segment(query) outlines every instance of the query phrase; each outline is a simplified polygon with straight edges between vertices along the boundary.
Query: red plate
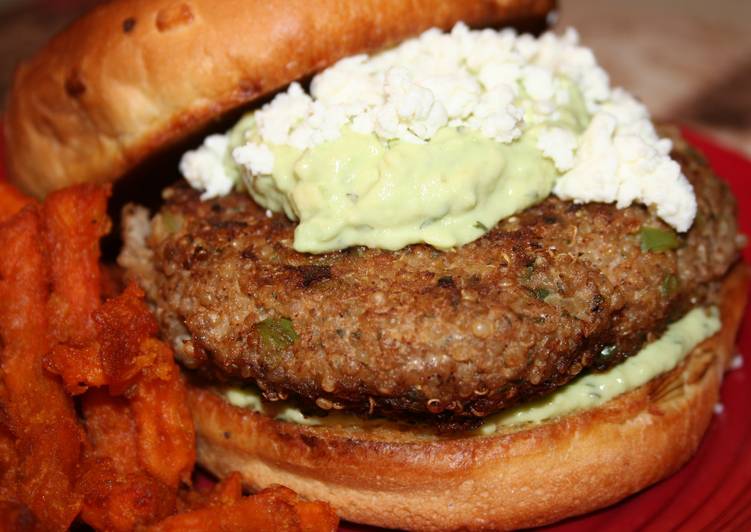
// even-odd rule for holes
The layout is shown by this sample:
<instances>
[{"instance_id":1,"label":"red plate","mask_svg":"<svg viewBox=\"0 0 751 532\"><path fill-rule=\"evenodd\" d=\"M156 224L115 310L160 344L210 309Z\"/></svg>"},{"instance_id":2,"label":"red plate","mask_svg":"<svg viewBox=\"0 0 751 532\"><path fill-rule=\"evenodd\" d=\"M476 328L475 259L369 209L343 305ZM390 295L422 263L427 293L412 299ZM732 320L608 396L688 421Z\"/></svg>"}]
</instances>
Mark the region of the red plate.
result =
<instances>
[{"instance_id":1,"label":"red plate","mask_svg":"<svg viewBox=\"0 0 751 532\"><path fill-rule=\"evenodd\" d=\"M646 490L612 507L549 527L544 530L571 532L613 530L644 530L655 531L678 530L692 531L707 530L751 530L751 311L745 317L741 328L738 345L745 362L743 367L727 374L721 396L723 411L715 416L695 457L678 473ZM705 153L714 168L731 186L740 204L739 214L741 230L751 236L751 161L714 143L706 138L690 131L683 131L691 143ZM347 524L340 527L342 532L362 532L373 528ZM751 245L744 250L745 259L751 263ZM3 147L0 141L0 162L3 155ZM0 180L4 170L0 163Z\"/></svg>"}]
</instances>

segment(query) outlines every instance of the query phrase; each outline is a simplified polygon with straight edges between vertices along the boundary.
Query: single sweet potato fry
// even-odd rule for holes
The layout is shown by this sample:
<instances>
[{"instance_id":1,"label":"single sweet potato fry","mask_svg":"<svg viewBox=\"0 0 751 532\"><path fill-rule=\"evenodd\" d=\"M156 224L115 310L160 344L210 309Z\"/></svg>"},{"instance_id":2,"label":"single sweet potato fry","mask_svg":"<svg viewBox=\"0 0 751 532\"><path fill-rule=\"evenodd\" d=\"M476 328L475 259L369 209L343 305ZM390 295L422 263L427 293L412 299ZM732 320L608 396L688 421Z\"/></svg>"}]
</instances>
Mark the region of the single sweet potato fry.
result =
<instances>
[{"instance_id":1,"label":"single sweet potato fry","mask_svg":"<svg viewBox=\"0 0 751 532\"><path fill-rule=\"evenodd\" d=\"M231 505L213 506L170 517L158 524L148 528L149 532L213 532L217 531L250 532L265 530L284 532L332 532L337 530L339 519L329 505L322 502L305 502L292 491L287 488L278 486L261 491L255 495L246 497Z\"/></svg>"},{"instance_id":2,"label":"single sweet potato fry","mask_svg":"<svg viewBox=\"0 0 751 532\"><path fill-rule=\"evenodd\" d=\"M174 361L171 349L157 339L147 339L144 343L144 349L155 353L156 364L144 370L144 374L132 391L131 404L138 433L138 442L141 461L148 472L168 485L177 488L181 481L188 482L195 462L195 433L191 414L188 408L185 384L178 368Z\"/></svg>"},{"instance_id":3,"label":"single sweet potato fry","mask_svg":"<svg viewBox=\"0 0 751 532\"><path fill-rule=\"evenodd\" d=\"M0 180L0 223L10 218L26 206L36 203L34 199L25 195L12 185L6 181Z\"/></svg>"},{"instance_id":4,"label":"single sweet potato fry","mask_svg":"<svg viewBox=\"0 0 751 532\"><path fill-rule=\"evenodd\" d=\"M0 344L4 347L0 352L1 399L8 426L16 440L19 463L17 478L19 500L33 512L42 526L50 530L66 530L78 512L82 500L73 487L83 439L72 402L55 376L45 371L42 365L42 358L51 346L47 309L49 293L48 273L49 267L43 247L41 219L37 208L28 207L0 226Z\"/></svg>"},{"instance_id":5,"label":"single sweet potato fry","mask_svg":"<svg viewBox=\"0 0 751 532\"><path fill-rule=\"evenodd\" d=\"M110 225L106 210L110 186L79 185L54 192L47 197L42 206L44 237L49 253L52 293L50 299L50 325L55 341L62 344L83 345L90 342L96 333L92 314L100 306L101 276L99 262L100 254L99 239L109 231Z\"/></svg>"},{"instance_id":6,"label":"single sweet potato fry","mask_svg":"<svg viewBox=\"0 0 751 532\"><path fill-rule=\"evenodd\" d=\"M131 409L127 399L123 397L112 397L103 389L92 389L82 396L82 411L85 418L87 435L91 445L88 449L77 488L84 496L81 517L89 524L98 529L123 531L132 530L136 527L155 522L174 512L176 505L176 491L144 472L138 456L137 433Z\"/></svg>"},{"instance_id":7,"label":"single sweet potato fry","mask_svg":"<svg viewBox=\"0 0 751 532\"><path fill-rule=\"evenodd\" d=\"M74 395L82 393L90 386L102 386L105 382L98 347L94 342L96 331L93 314L100 304L101 278L99 240L109 229L110 223L105 209L111 187L98 187L90 185L80 185L55 192L49 195L42 206L44 241L48 249L52 290L49 302L50 326L56 345L45 358L45 368L61 376L68 392Z\"/></svg>"}]
</instances>

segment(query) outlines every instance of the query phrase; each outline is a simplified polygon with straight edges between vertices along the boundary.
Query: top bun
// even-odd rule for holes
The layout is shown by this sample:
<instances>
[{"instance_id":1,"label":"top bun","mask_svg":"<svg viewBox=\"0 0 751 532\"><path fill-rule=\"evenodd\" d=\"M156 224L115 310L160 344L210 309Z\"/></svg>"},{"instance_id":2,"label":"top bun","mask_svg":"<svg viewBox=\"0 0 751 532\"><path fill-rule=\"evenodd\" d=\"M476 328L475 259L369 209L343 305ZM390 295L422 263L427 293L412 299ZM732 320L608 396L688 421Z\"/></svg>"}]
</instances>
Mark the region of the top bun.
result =
<instances>
[{"instance_id":1,"label":"top bun","mask_svg":"<svg viewBox=\"0 0 751 532\"><path fill-rule=\"evenodd\" d=\"M25 191L40 197L55 189L81 182L103 183L117 179L158 150L201 130L213 119L328 66L345 56L384 48L432 27L447 29L460 20L472 26L493 26L542 17L555 7L555 0L305 0L115 0L95 9L51 40L37 55L17 68L9 97L5 127L8 168L12 180Z\"/></svg>"}]
</instances>

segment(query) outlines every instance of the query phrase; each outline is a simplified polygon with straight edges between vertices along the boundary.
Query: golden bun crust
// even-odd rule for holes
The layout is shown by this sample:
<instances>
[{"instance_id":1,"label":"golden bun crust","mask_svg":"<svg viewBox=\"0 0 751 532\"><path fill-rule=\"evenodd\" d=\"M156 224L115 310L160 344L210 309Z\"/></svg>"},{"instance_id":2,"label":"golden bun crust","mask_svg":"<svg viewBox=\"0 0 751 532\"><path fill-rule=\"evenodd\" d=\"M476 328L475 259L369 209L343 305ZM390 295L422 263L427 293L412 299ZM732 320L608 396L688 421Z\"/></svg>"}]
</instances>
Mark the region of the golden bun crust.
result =
<instances>
[{"instance_id":1,"label":"golden bun crust","mask_svg":"<svg viewBox=\"0 0 751 532\"><path fill-rule=\"evenodd\" d=\"M749 271L743 263L733 270L723 285L721 312L723 329L693 350L681 366L637 389L613 399L601 407L523 429L489 436L443 438L388 428L369 430L353 427L302 426L274 420L254 412L234 407L209 390L192 389L189 397L197 428L199 462L220 477L237 469L253 489L275 483L285 484L308 498L328 500L346 520L380 526L415 530L470 529L507 529L541 525L610 505L673 473L693 455L711 419L724 372L731 357L748 290Z\"/></svg>"},{"instance_id":2,"label":"golden bun crust","mask_svg":"<svg viewBox=\"0 0 751 532\"><path fill-rule=\"evenodd\" d=\"M16 70L4 125L10 178L25 191L40 197L53 190L76 183L113 181L135 167L151 154L198 131L219 116L323 68L348 55L383 48L432 27L449 28L461 19L474 26L498 25L546 15L556 5L553 0L271 0L115 0L98 7L50 41L44 49Z\"/></svg>"}]
</instances>

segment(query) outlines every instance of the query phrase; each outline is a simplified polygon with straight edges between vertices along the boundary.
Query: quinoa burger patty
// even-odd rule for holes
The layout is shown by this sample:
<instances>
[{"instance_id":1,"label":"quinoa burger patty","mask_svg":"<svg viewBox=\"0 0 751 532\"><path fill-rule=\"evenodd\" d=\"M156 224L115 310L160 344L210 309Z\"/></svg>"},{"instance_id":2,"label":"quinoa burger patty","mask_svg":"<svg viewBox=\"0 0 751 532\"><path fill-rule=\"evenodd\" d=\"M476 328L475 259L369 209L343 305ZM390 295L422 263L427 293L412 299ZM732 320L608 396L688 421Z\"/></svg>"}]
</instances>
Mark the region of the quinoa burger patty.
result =
<instances>
[{"instance_id":1,"label":"quinoa burger patty","mask_svg":"<svg viewBox=\"0 0 751 532\"><path fill-rule=\"evenodd\" d=\"M635 206L620 210L611 205L567 203L552 197L499 224L481 239L447 253L419 244L394 252L359 247L320 255L301 254L291 249L295 225L280 214L268 215L244 193L202 202L198 193L180 184L165 193L166 204L150 223L143 208L130 208L121 263L143 284L156 308L165 334L174 344L183 364L228 380L257 383L268 400L295 397L319 408L383 414L439 414L442 419L480 417L559 387L590 366L603 370L631 355L691 307L713 301L716 283L738 257L734 201L728 189L678 137L674 155L695 189L700 210L691 231L678 237L678 249L644 250L643 228L670 230L645 207Z\"/></svg>"}]
</instances>

